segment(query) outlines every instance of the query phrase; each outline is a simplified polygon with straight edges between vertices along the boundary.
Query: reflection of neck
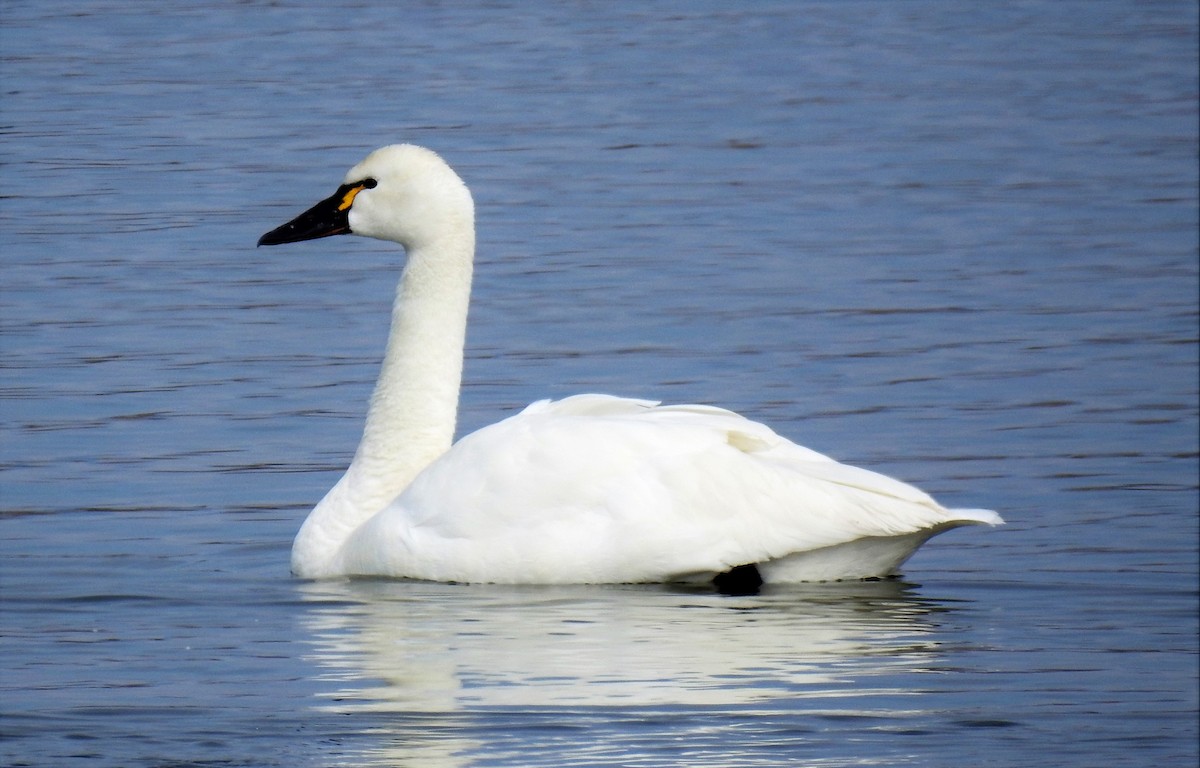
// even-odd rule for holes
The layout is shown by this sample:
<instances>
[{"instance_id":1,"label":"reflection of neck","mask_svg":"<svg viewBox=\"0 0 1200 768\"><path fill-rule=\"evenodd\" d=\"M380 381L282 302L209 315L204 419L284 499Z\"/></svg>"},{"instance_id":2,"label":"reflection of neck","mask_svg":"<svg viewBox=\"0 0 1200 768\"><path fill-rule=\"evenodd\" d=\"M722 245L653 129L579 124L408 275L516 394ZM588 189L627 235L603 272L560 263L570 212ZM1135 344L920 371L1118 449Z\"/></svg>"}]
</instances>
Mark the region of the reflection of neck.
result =
<instances>
[{"instance_id":1,"label":"reflection of neck","mask_svg":"<svg viewBox=\"0 0 1200 768\"><path fill-rule=\"evenodd\" d=\"M309 571L316 558L333 556L351 532L397 497L419 472L450 447L454 434L462 368L474 249L474 233L468 229L409 249L407 265L399 282L383 364L371 401L361 442L348 471L313 511L297 536L292 568L302 575L321 575Z\"/></svg>"}]
</instances>

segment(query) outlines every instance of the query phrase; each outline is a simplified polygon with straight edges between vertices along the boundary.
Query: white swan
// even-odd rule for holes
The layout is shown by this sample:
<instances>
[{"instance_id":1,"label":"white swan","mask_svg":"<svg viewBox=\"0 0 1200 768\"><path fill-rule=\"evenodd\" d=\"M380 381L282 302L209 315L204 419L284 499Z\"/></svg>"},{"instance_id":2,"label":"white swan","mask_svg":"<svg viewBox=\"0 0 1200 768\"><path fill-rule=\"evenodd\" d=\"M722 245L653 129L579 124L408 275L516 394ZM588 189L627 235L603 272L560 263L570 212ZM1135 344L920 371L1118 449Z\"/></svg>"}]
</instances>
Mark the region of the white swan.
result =
<instances>
[{"instance_id":1,"label":"white swan","mask_svg":"<svg viewBox=\"0 0 1200 768\"><path fill-rule=\"evenodd\" d=\"M473 200L461 178L434 152L410 144L380 148L350 170L336 194L262 237L258 245L273 245L349 233L398 242L407 250L407 264L400 278L385 355L359 447L346 473L311 512L294 541L291 569L302 578L375 575L442 581L545 584L658 582L716 580L719 585L865 578L891 575L929 537L962 524L1002 524L994 511L945 509L920 490L880 474L845 465L786 440L767 427L726 410L702 405L661 406L654 402L591 394L534 403L518 414L452 442L457 411L475 241Z\"/></svg>"}]
</instances>

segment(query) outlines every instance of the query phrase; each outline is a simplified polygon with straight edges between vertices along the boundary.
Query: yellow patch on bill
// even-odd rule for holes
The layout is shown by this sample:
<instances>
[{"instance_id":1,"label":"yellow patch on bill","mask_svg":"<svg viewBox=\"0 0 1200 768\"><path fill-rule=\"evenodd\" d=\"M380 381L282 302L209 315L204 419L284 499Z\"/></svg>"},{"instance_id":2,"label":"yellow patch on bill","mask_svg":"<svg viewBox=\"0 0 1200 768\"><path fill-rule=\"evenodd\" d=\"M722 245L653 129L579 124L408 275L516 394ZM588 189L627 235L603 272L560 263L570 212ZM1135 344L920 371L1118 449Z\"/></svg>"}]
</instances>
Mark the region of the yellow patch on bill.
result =
<instances>
[{"instance_id":1,"label":"yellow patch on bill","mask_svg":"<svg viewBox=\"0 0 1200 768\"><path fill-rule=\"evenodd\" d=\"M351 188L347 191L338 207L338 211L343 211L349 208L352 204L354 199L366 186L362 184L358 184Z\"/></svg>"}]
</instances>

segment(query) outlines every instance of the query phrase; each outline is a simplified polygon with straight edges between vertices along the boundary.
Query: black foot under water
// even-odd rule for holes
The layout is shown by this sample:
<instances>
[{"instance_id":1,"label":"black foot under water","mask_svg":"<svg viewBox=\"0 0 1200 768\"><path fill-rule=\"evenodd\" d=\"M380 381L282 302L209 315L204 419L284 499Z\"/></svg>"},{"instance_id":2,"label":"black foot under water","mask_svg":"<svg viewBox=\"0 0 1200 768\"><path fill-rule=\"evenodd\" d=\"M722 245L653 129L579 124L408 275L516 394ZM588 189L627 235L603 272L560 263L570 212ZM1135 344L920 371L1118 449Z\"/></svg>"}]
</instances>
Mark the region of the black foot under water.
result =
<instances>
[{"instance_id":1,"label":"black foot under water","mask_svg":"<svg viewBox=\"0 0 1200 768\"><path fill-rule=\"evenodd\" d=\"M752 563L735 567L714 577L713 585L720 593L728 595L754 595L758 593L763 581L756 566Z\"/></svg>"}]
</instances>

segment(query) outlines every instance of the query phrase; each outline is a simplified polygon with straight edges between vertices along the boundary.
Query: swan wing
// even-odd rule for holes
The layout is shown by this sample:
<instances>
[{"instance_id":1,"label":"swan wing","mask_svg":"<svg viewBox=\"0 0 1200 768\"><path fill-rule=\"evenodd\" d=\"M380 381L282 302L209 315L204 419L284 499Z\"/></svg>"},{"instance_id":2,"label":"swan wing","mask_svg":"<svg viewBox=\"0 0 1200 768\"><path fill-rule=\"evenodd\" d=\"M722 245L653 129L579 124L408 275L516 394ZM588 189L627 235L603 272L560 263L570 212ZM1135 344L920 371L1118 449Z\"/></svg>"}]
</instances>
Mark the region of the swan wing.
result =
<instances>
[{"instance_id":1,"label":"swan wing","mask_svg":"<svg viewBox=\"0 0 1200 768\"><path fill-rule=\"evenodd\" d=\"M765 426L723 409L700 405L658 406L655 402L598 395L582 395L558 401L539 401L513 416L463 438L428 468L390 505L357 530L343 549L343 572L465 582L558 583L670 581L837 546L863 538L902 536L944 526L956 518L917 488L877 473L845 465L786 440Z\"/></svg>"}]
</instances>

